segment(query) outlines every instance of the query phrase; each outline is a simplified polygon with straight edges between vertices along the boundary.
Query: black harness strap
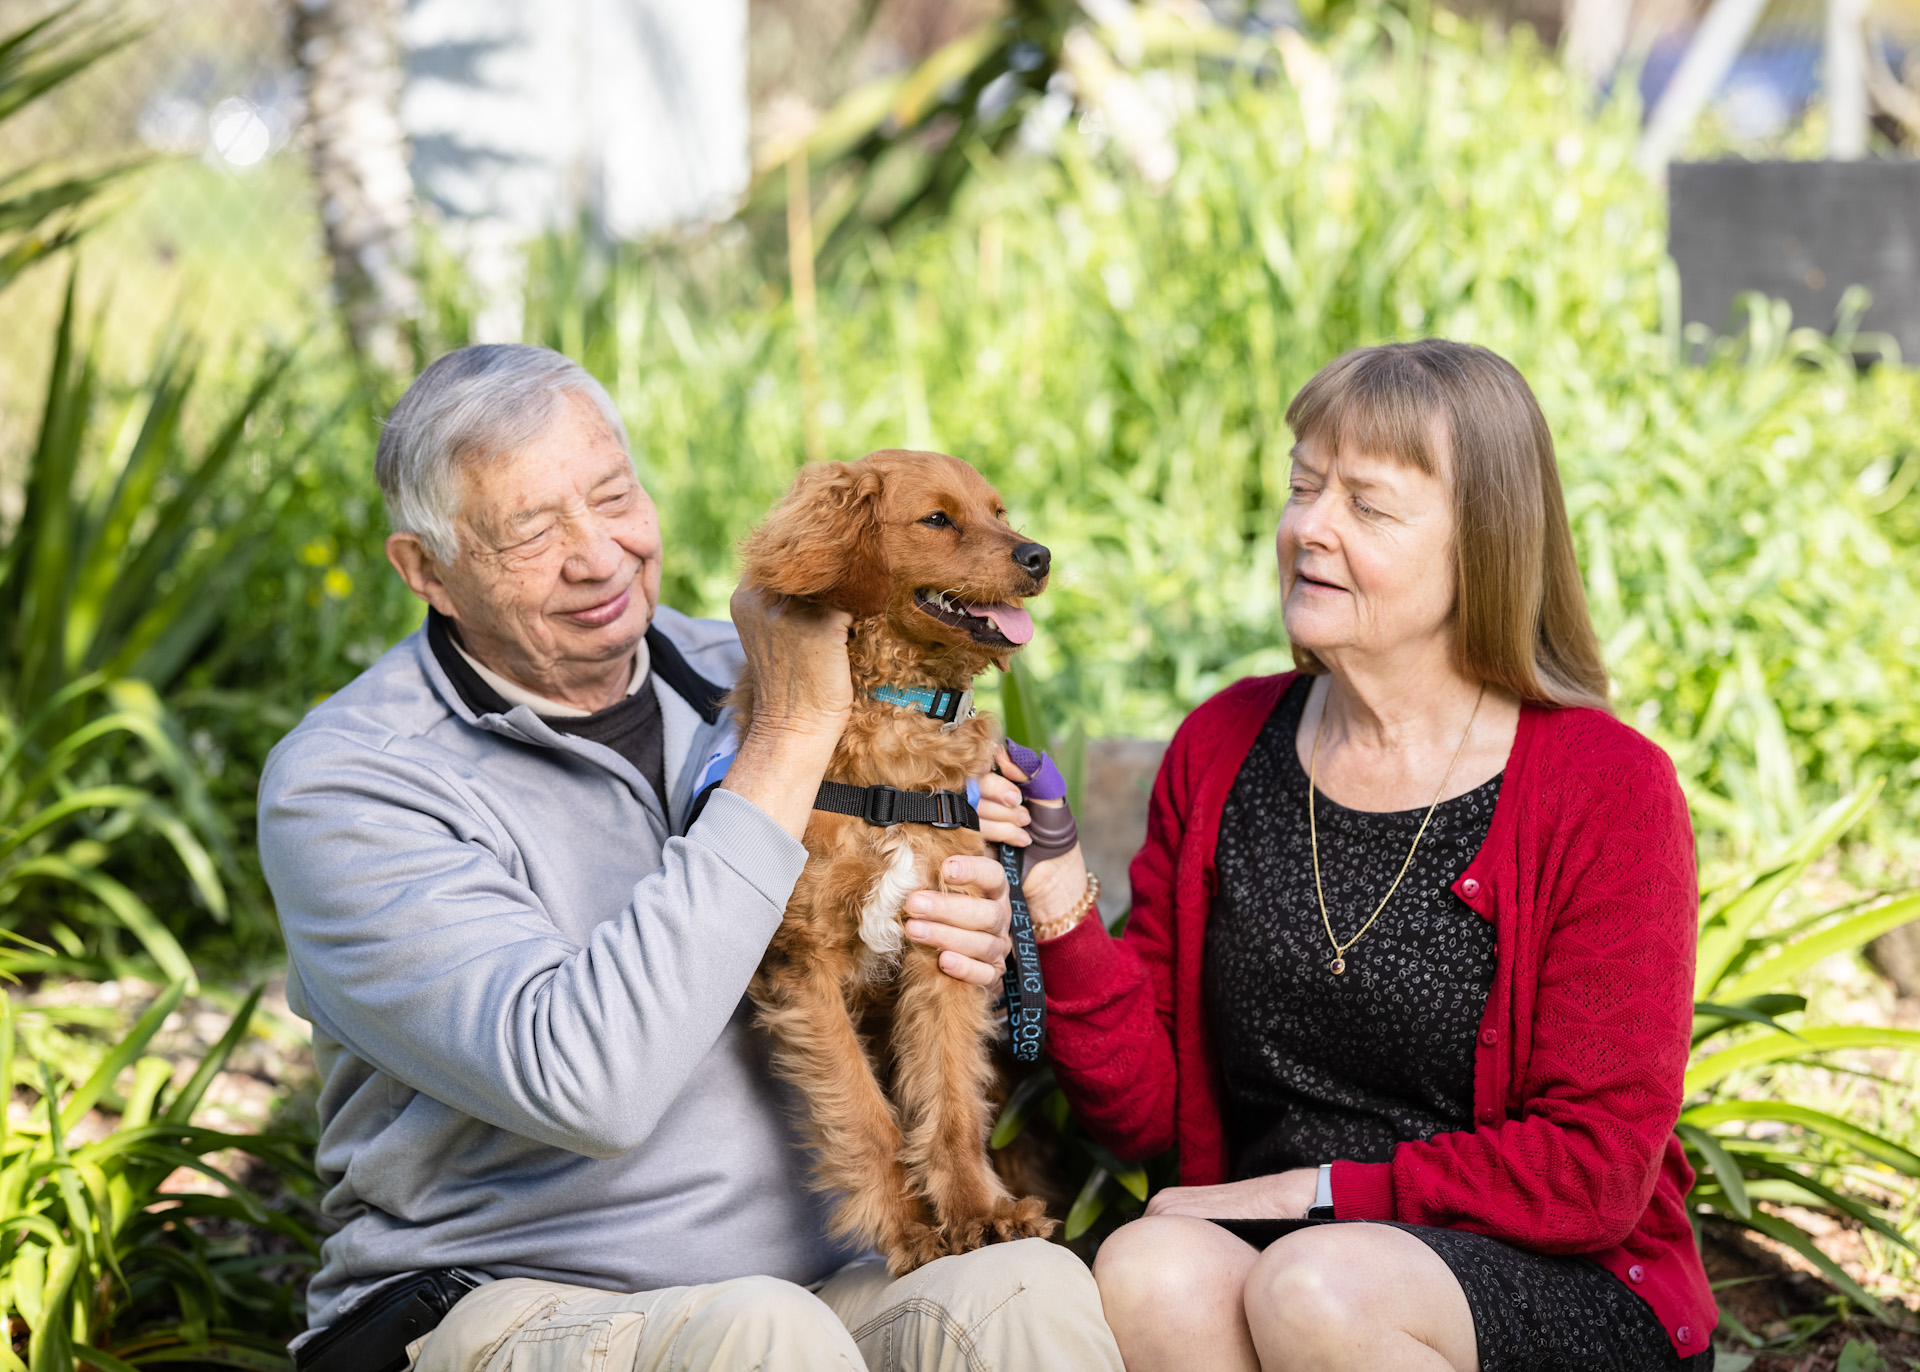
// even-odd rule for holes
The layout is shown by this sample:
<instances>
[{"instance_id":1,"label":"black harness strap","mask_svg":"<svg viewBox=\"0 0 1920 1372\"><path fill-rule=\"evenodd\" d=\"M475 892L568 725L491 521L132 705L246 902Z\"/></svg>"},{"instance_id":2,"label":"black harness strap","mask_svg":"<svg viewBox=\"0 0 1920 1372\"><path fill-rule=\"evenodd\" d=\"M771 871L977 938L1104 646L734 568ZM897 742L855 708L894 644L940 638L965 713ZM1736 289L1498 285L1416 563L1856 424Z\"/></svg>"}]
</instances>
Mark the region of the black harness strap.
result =
<instances>
[{"instance_id":1,"label":"black harness strap","mask_svg":"<svg viewBox=\"0 0 1920 1372\"><path fill-rule=\"evenodd\" d=\"M1013 949L1004 974L1010 1048L1015 1060L1024 1063L1038 1062L1045 1039L1045 993L1032 924L1022 885L1020 849L1000 843L999 856L1008 883ZM827 781L820 784L814 809L864 819L867 823L883 827L903 823L921 823L944 829L963 828L979 830L978 813L962 791L912 792L884 785L862 787Z\"/></svg>"},{"instance_id":2,"label":"black harness strap","mask_svg":"<svg viewBox=\"0 0 1920 1372\"><path fill-rule=\"evenodd\" d=\"M861 787L824 780L818 789L814 809L859 818L872 825L886 827L902 823L921 823L939 829L965 828L977 831L980 827L978 814L964 792L942 790L930 792L906 791L886 785Z\"/></svg>"}]
</instances>

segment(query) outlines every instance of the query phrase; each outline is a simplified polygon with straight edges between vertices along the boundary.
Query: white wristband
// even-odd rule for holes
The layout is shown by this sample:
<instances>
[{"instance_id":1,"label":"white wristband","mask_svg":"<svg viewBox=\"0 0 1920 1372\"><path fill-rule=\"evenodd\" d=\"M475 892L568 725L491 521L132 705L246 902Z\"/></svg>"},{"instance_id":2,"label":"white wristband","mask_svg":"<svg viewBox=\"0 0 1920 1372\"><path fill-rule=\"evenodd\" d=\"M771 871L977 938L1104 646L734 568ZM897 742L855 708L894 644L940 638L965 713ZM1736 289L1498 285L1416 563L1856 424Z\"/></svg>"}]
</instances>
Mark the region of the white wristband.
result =
<instances>
[{"instance_id":1,"label":"white wristband","mask_svg":"<svg viewBox=\"0 0 1920 1372\"><path fill-rule=\"evenodd\" d=\"M1330 1182L1331 1164L1323 1164L1318 1167L1314 1200L1312 1205L1307 1211L1305 1217L1310 1220L1323 1220L1335 1218Z\"/></svg>"}]
</instances>

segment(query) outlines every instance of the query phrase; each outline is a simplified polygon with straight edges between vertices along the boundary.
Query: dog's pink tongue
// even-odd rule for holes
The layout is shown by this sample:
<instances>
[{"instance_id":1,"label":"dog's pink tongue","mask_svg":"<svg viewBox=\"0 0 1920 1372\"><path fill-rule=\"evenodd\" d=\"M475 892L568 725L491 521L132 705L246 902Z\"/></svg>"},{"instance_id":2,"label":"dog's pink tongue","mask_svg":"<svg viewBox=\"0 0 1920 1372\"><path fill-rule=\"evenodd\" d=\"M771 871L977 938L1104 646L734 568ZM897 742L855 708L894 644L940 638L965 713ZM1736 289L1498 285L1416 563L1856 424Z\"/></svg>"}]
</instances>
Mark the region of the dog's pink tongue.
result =
<instances>
[{"instance_id":1,"label":"dog's pink tongue","mask_svg":"<svg viewBox=\"0 0 1920 1372\"><path fill-rule=\"evenodd\" d=\"M976 616L989 618L1001 635L1013 643L1021 646L1030 641L1035 631L1030 614L1023 609L1004 604L986 604L971 606L970 613Z\"/></svg>"}]
</instances>

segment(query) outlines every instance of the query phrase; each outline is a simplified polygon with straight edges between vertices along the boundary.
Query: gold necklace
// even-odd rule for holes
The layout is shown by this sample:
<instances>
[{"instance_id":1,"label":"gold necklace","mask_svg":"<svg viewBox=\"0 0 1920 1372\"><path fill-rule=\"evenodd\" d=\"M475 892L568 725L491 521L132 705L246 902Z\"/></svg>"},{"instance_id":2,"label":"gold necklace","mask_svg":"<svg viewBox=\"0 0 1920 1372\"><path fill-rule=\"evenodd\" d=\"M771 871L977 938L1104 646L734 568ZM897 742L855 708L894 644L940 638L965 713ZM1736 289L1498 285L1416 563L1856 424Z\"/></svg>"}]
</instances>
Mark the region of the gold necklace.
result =
<instances>
[{"instance_id":1,"label":"gold necklace","mask_svg":"<svg viewBox=\"0 0 1920 1372\"><path fill-rule=\"evenodd\" d=\"M1415 854L1469 738L1486 690L1483 682L1462 738L1421 824L1405 861L1385 896L1368 919L1354 935L1343 944L1334 936L1325 905L1318 854L1314 796L1317 786L1317 756L1325 719L1326 705L1324 699L1316 727L1310 762L1309 813L1311 847L1317 897L1325 931L1334 952L1328 971L1335 975L1343 974L1346 966L1344 954L1360 940L1384 910L1409 869Z\"/></svg>"}]
</instances>

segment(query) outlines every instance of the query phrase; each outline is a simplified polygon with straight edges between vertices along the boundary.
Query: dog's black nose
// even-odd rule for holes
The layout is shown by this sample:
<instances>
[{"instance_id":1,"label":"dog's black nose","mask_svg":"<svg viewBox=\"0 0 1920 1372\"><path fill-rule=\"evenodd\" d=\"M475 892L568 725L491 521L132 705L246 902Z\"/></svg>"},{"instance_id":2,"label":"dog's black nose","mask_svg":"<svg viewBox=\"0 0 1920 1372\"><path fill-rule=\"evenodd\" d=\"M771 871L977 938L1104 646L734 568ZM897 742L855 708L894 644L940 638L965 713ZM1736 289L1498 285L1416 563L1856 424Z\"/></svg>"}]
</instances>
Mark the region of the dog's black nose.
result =
<instances>
[{"instance_id":1,"label":"dog's black nose","mask_svg":"<svg viewBox=\"0 0 1920 1372\"><path fill-rule=\"evenodd\" d=\"M1012 558L1020 567L1036 580L1044 578L1048 575L1051 559L1050 549L1033 541L1017 545L1012 551Z\"/></svg>"}]
</instances>

